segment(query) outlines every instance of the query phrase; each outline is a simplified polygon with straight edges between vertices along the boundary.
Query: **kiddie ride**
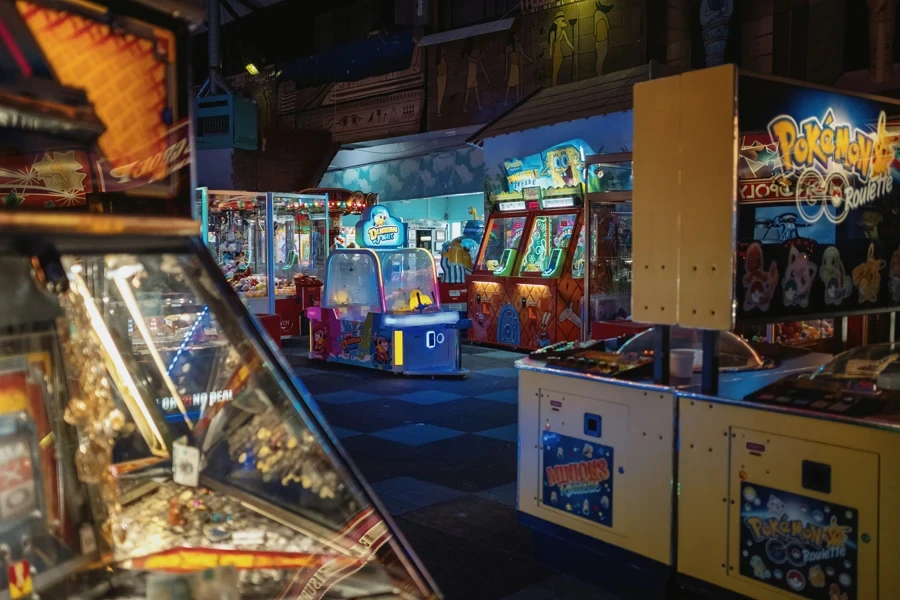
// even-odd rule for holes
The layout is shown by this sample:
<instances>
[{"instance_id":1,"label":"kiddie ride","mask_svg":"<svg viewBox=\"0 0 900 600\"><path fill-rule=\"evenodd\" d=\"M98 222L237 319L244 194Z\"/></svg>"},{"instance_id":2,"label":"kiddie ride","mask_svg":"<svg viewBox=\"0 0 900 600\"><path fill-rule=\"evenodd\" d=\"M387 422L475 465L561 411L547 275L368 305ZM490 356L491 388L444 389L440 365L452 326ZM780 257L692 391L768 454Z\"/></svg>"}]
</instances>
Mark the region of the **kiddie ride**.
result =
<instances>
[{"instance_id":1,"label":"kiddie ride","mask_svg":"<svg viewBox=\"0 0 900 600\"><path fill-rule=\"evenodd\" d=\"M307 308L307 314L311 324L310 358L412 375L436 376L441 375L467 376L468 370L461 368L460 334L471 325L471 320L461 319L458 312L441 311L434 260L427 250L407 247L407 225L391 215L384 206L367 206L356 226L356 241L359 248L335 249L328 259L322 306Z\"/></svg>"}]
</instances>

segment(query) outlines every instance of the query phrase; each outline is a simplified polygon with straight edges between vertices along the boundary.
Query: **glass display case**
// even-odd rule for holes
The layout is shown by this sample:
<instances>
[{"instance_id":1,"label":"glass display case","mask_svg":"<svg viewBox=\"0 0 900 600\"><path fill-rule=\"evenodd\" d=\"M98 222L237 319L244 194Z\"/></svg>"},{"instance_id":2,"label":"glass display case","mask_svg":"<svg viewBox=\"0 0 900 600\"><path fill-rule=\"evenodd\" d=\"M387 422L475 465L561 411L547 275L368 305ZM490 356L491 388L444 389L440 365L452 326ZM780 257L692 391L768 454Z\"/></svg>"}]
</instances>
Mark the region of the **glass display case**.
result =
<instances>
[{"instance_id":1,"label":"glass display case","mask_svg":"<svg viewBox=\"0 0 900 600\"><path fill-rule=\"evenodd\" d=\"M570 214L556 214L535 217L519 272L520 275L541 275L552 276L556 270L562 268L564 262L562 258L569 245L577 220L578 214L574 212Z\"/></svg>"},{"instance_id":2,"label":"glass display case","mask_svg":"<svg viewBox=\"0 0 900 600\"><path fill-rule=\"evenodd\" d=\"M632 211L630 203L616 204L599 203L590 205L590 245L588 252L590 274L589 278L588 301L589 320L593 323L628 318L630 314L632 270ZM583 262L573 261L573 268ZM583 266L579 272L583 273Z\"/></svg>"},{"instance_id":3,"label":"glass display case","mask_svg":"<svg viewBox=\"0 0 900 600\"><path fill-rule=\"evenodd\" d=\"M274 354L196 235L196 224L188 221L94 217L54 216L53 220L0 214L0 266L11 279L0 290L0 468L4 482L0 497L0 599L31 589L43 597L142 598L208 597L223 598L434 598L436 590L333 438L303 389L294 383L282 358Z\"/></svg>"},{"instance_id":4,"label":"glass display case","mask_svg":"<svg viewBox=\"0 0 900 600\"><path fill-rule=\"evenodd\" d=\"M527 218L526 216L516 216L512 217L496 217L491 219L489 228L482 243L486 245L479 268L498 272L504 265L512 269L516 259L516 250L523 232Z\"/></svg>"}]
</instances>

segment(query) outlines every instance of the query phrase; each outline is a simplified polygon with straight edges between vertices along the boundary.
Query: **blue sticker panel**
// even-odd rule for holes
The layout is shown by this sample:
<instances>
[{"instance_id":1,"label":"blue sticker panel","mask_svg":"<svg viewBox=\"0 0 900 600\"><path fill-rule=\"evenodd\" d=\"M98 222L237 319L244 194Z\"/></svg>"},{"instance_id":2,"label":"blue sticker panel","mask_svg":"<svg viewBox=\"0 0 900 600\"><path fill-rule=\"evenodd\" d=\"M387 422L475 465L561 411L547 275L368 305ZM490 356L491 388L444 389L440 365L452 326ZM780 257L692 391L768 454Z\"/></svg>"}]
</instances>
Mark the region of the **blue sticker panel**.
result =
<instances>
[{"instance_id":1,"label":"blue sticker panel","mask_svg":"<svg viewBox=\"0 0 900 600\"><path fill-rule=\"evenodd\" d=\"M601 444L546 431L542 435L543 454L542 501L544 505L606 526L612 527L613 503L613 448Z\"/></svg>"},{"instance_id":2,"label":"blue sticker panel","mask_svg":"<svg viewBox=\"0 0 900 600\"><path fill-rule=\"evenodd\" d=\"M792 493L746 482L741 483L740 574L802 597L820 600L853 600L857 599L858 535L858 513L855 509Z\"/></svg>"}]
</instances>

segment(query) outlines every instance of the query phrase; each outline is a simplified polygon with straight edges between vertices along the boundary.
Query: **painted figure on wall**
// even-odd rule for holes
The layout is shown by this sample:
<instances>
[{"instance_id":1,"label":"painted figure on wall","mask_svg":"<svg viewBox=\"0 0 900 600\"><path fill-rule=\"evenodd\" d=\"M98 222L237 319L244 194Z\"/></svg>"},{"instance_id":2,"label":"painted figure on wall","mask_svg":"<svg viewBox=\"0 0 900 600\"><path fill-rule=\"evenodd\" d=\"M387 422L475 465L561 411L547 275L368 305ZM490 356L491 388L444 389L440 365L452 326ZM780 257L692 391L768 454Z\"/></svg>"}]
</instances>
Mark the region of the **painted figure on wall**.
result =
<instances>
[{"instance_id":1,"label":"painted figure on wall","mask_svg":"<svg viewBox=\"0 0 900 600\"><path fill-rule=\"evenodd\" d=\"M442 117L443 103L446 90L447 78L447 63L443 53L443 46L437 46L435 57L435 62L437 86L437 115Z\"/></svg>"},{"instance_id":2,"label":"painted figure on wall","mask_svg":"<svg viewBox=\"0 0 900 600\"><path fill-rule=\"evenodd\" d=\"M506 55L506 67L505 71L507 79L507 86L504 105L508 105L510 90L514 88L516 96L515 99L518 103L521 99L521 59L523 58L532 64L533 60L523 49L518 30L510 31L507 41L505 53Z\"/></svg>"},{"instance_id":3,"label":"painted figure on wall","mask_svg":"<svg viewBox=\"0 0 900 600\"><path fill-rule=\"evenodd\" d=\"M608 13L614 8L613 4L606 5L602 4L600 0L596 0L596 9L594 13L594 29L596 53L596 75L602 75L605 61L608 52L609 40L609 24Z\"/></svg>"},{"instance_id":4,"label":"painted figure on wall","mask_svg":"<svg viewBox=\"0 0 900 600\"><path fill-rule=\"evenodd\" d=\"M558 85L558 78L562 65L563 60L562 47L563 41L574 53L574 46L569 37L567 31L569 23L563 10L559 10L554 18L554 20L549 29L548 39L550 47L550 54L552 70L552 86Z\"/></svg>"},{"instance_id":5,"label":"painted figure on wall","mask_svg":"<svg viewBox=\"0 0 900 600\"><path fill-rule=\"evenodd\" d=\"M730 20L733 13L733 0L702 0L700 8L700 20L702 31L702 38L705 50L706 66L710 67L724 64L725 50L729 29Z\"/></svg>"},{"instance_id":6,"label":"painted figure on wall","mask_svg":"<svg viewBox=\"0 0 900 600\"><path fill-rule=\"evenodd\" d=\"M467 113L470 94L473 90L478 111L484 110L483 109L480 99L478 75L479 68L484 75L486 85L490 85L490 78L482 62L484 51L480 49L475 49L474 38L467 38L464 43L462 52L462 56L467 62L467 73L466 88L463 112Z\"/></svg>"}]
</instances>

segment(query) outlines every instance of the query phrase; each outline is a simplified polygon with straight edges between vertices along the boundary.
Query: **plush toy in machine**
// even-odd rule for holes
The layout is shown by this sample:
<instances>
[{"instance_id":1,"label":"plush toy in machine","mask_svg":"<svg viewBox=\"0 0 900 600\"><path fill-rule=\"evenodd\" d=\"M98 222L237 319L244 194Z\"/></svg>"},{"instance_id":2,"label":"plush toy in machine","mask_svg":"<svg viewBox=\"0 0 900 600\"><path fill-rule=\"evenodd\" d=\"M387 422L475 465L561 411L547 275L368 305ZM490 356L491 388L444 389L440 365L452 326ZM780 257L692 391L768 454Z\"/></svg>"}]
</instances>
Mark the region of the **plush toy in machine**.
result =
<instances>
[{"instance_id":1,"label":"plush toy in machine","mask_svg":"<svg viewBox=\"0 0 900 600\"><path fill-rule=\"evenodd\" d=\"M421 310L428 306L432 305L433 303L431 299L427 294L423 293L420 289L416 288L410 293L409 302L409 310Z\"/></svg>"}]
</instances>

